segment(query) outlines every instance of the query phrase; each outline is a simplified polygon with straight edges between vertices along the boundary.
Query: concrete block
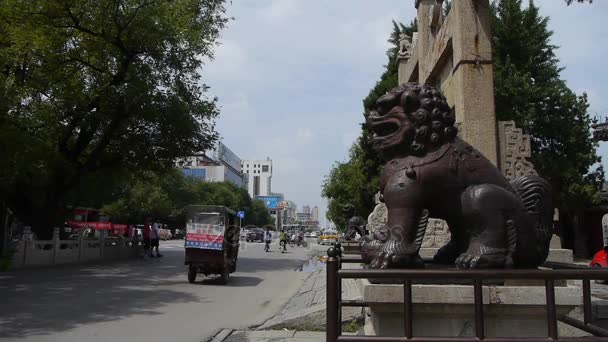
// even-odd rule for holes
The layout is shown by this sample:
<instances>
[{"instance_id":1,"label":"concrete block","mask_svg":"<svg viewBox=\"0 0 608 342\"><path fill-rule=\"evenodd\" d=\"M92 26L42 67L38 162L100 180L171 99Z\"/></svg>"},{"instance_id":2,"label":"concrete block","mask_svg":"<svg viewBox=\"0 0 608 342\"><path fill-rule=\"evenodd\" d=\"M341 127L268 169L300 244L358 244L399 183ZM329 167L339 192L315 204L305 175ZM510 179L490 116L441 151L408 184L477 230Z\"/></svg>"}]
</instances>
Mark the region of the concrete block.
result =
<instances>
[{"instance_id":1,"label":"concrete block","mask_svg":"<svg viewBox=\"0 0 608 342\"><path fill-rule=\"evenodd\" d=\"M549 254L547 258L547 261L566 263L573 263L573 251L569 249L560 249L562 248L556 249L552 248L549 250Z\"/></svg>"},{"instance_id":2,"label":"concrete block","mask_svg":"<svg viewBox=\"0 0 608 342\"><path fill-rule=\"evenodd\" d=\"M414 328L414 334L421 336L474 336L474 313L473 287L466 285L425 285L412 285ZM482 287L485 323L487 336L504 336L509 337L532 336L546 336L546 316L544 287L524 286L501 286L491 285ZM365 329L367 333L371 332L385 336L401 336L403 331L403 286L387 284L368 284L364 286L363 300L370 303ZM580 288L567 286L555 288L557 308L558 313L567 314L582 303Z\"/></svg>"},{"instance_id":3,"label":"concrete block","mask_svg":"<svg viewBox=\"0 0 608 342\"><path fill-rule=\"evenodd\" d=\"M460 285L425 285L421 284L412 286L412 303L430 303L453 304L473 304L473 290L472 286ZM371 303L403 303L403 286L395 284L373 284L369 283L364 286L363 301ZM482 292L485 304L489 304L489 292L488 287L483 287Z\"/></svg>"}]
</instances>

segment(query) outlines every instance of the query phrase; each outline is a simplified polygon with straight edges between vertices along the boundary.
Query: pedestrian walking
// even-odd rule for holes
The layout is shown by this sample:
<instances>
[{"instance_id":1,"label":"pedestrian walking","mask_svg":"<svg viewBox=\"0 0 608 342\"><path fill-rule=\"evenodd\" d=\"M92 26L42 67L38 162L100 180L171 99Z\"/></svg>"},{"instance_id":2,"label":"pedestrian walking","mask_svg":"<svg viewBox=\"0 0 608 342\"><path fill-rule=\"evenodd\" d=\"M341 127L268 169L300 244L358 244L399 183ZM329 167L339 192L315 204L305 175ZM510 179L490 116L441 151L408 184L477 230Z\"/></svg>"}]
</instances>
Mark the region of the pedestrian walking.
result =
<instances>
[{"instance_id":1,"label":"pedestrian walking","mask_svg":"<svg viewBox=\"0 0 608 342\"><path fill-rule=\"evenodd\" d=\"M144 221L144 225L142 231L142 236L144 248L144 256L152 256L151 251L151 232L150 219L148 218Z\"/></svg>"},{"instance_id":2,"label":"pedestrian walking","mask_svg":"<svg viewBox=\"0 0 608 342\"><path fill-rule=\"evenodd\" d=\"M270 244L272 241L272 234L269 229L270 228L266 227L264 235L265 245L265 251L268 252L269 250Z\"/></svg>"},{"instance_id":3,"label":"pedestrian walking","mask_svg":"<svg viewBox=\"0 0 608 342\"><path fill-rule=\"evenodd\" d=\"M154 223L152 226L151 232L150 237L151 235L151 251L150 256L154 256L153 253L155 247L156 249L156 257L162 257L162 256L159 252L159 231L161 226L162 225L158 223Z\"/></svg>"}]
</instances>

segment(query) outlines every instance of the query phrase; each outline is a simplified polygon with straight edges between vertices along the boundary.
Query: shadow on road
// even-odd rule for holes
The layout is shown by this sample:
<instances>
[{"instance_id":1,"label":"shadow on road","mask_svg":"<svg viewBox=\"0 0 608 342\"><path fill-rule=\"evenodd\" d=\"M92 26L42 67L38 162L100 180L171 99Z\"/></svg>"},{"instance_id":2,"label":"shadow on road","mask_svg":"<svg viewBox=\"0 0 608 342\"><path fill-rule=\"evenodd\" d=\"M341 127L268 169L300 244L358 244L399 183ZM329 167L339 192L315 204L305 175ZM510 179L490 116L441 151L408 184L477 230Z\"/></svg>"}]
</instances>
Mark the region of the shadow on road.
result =
<instances>
[{"instance_id":1,"label":"shadow on road","mask_svg":"<svg viewBox=\"0 0 608 342\"><path fill-rule=\"evenodd\" d=\"M0 337L23 337L33 335L41 335L61 331L66 331L84 324L120 320L131 315L156 315L161 313L158 309L169 303L206 302L203 298L188 292L164 288L163 286L186 282L183 261L183 251L165 250L165 258L153 259L135 260L97 265L59 267L48 269L22 270L0 273Z\"/></svg>"},{"instance_id":2,"label":"shadow on road","mask_svg":"<svg viewBox=\"0 0 608 342\"><path fill-rule=\"evenodd\" d=\"M203 297L207 291L200 291L203 286L250 287L264 286L264 276L258 276L254 273L293 270L298 270L307 259L306 253L299 253L294 249L290 255L273 255L255 254L251 257L241 254L238 261L237 273L232 274L227 285L221 285L218 279L210 276L206 278L200 277L196 284L188 284L183 248L163 249L161 245L162 258L151 258L83 265L70 265L50 268L28 269L0 273L0 338L38 336L44 341L44 335L71 330L85 325L103 322L119 321L135 315L162 315L166 306L173 304L190 303L211 303L215 299Z\"/></svg>"},{"instance_id":3,"label":"shadow on road","mask_svg":"<svg viewBox=\"0 0 608 342\"><path fill-rule=\"evenodd\" d=\"M256 277L235 275L231 275L229 279L227 284L223 284L221 278L218 276L209 276L204 278L198 279L195 284L208 285L215 285L231 287L254 287L260 284L263 280L262 278Z\"/></svg>"},{"instance_id":4,"label":"shadow on road","mask_svg":"<svg viewBox=\"0 0 608 342\"><path fill-rule=\"evenodd\" d=\"M251 273L267 271L287 270L295 270L302 266L302 265L307 259L305 256L300 259L292 259L284 258L278 259L256 258L239 258L237 266L237 271L244 273Z\"/></svg>"}]
</instances>

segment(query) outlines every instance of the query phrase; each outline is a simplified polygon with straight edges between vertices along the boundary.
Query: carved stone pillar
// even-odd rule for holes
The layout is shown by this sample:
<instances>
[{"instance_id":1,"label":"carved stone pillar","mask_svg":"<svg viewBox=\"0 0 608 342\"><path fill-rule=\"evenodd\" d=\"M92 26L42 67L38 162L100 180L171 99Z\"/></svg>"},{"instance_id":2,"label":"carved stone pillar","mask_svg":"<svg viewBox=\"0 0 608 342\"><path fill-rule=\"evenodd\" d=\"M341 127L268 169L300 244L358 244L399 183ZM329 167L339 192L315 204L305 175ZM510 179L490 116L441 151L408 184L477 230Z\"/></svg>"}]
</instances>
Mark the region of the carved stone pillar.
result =
<instances>
[{"instance_id":1,"label":"carved stone pillar","mask_svg":"<svg viewBox=\"0 0 608 342\"><path fill-rule=\"evenodd\" d=\"M531 175L537 175L533 164L527 159L531 157L531 152L530 139L529 135L523 133L522 129L517 128L514 121L500 121L498 124L499 138L499 148L500 152L499 167L503 174L510 180L518 176Z\"/></svg>"}]
</instances>

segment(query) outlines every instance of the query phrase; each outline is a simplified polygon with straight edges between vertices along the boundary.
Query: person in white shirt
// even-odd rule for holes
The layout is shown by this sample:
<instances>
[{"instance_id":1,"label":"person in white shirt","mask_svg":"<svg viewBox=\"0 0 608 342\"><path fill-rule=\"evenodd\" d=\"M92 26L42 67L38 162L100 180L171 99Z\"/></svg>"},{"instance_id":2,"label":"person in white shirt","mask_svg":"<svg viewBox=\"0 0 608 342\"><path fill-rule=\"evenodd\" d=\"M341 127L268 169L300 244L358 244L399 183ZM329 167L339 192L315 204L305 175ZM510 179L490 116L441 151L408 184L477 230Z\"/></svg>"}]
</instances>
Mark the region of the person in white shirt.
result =
<instances>
[{"instance_id":1,"label":"person in white shirt","mask_svg":"<svg viewBox=\"0 0 608 342\"><path fill-rule=\"evenodd\" d=\"M265 246L265 251L267 252L269 251L269 247L272 240L272 233L267 227L264 234Z\"/></svg>"}]
</instances>

